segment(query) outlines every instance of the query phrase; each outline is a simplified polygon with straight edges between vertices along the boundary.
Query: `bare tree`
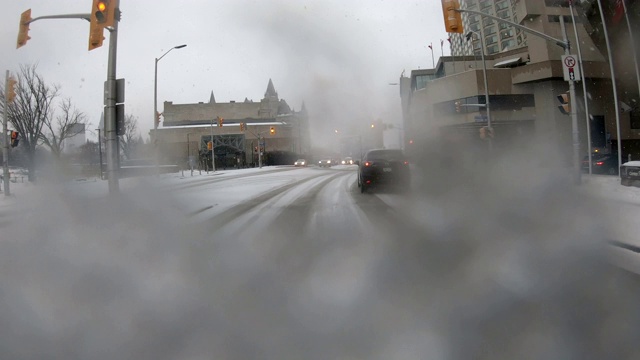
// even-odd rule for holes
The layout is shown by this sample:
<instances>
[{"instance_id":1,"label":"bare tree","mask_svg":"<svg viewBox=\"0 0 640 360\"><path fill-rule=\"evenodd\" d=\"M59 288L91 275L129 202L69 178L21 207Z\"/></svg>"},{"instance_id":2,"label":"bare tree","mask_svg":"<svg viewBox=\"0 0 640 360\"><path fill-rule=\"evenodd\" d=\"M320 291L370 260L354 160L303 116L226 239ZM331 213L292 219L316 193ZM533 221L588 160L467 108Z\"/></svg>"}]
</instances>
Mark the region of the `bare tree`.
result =
<instances>
[{"instance_id":1,"label":"bare tree","mask_svg":"<svg viewBox=\"0 0 640 360\"><path fill-rule=\"evenodd\" d=\"M20 135L20 143L27 156L29 173L28 177L30 181L35 181L35 160L36 148L41 139L43 127L47 122L51 114L52 101L57 97L59 88L57 85L47 85L42 77L36 72L37 65L21 65L19 73L17 75L17 84L15 90L16 96L13 102L9 103L6 110L7 118L10 123ZM1 103L2 111L5 112L4 102Z\"/></svg>"},{"instance_id":2,"label":"bare tree","mask_svg":"<svg viewBox=\"0 0 640 360\"><path fill-rule=\"evenodd\" d=\"M135 152L138 145L142 144L141 140L141 136L138 134L138 130L137 126L138 118L128 113L125 117L124 127L125 125L125 133L121 136L119 141L121 150L122 150L123 154L126 159L131 159Z\"/></svg>"},{"instance_id":3,"label":"bare tree","mask_svg":"<svg viewBox=\"0 0 640 360\"><path fill-rule=\"evenodd\" d=\"M44 124L46 131L41 134L41 140L51 151L58 159L64 149L64 140L71 138L79 133L79 126L86 126L87 122L87 116L72 105L71 99L67 98L62 101L59 106L61 111L61 115L55 116L55 121L53 116L48 117Z\"/></svg>"}]
</instances>

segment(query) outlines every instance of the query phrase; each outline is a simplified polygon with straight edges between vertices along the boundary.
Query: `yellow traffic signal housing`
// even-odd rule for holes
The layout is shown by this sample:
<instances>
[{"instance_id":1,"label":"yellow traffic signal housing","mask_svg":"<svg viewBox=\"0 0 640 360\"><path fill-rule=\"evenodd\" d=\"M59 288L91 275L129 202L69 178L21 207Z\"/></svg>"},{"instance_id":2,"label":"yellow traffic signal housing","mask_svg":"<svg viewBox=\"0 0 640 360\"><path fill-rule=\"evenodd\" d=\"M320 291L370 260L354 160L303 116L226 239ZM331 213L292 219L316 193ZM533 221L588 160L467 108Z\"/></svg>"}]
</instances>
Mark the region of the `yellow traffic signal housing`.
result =
<instances>
[{"instance_id":1,"label":"yellow traffic signal housing","mask_svg":"<svg viewBox=\"0 0 640 360\"><path fill-rule=\"evenodd\" d=\"M562 114L569 115L571 114L571 101L570 96L568 92L556 96L561 104L558 107Z\"/></svg>"},{"instance_id":2,"label":"yellow traffic signal housing","mask_svg":"<svg viewBox=\"0 0 640 360\"><path fill-rule=\"evenodd\" d=\"M115 24L117 0L93 0L92 9L91 8L90 18L89 51L101 47L103 43L104 37L103 32L105 27L112 26Z\"/></svg>"},{"instance_id":3,"label":"yellow traffic signal housing","mask_svg":"<svg viewBox=\"0 0 640 360\"><path fill-rule=\"evenodd\" d=\"M17 39L17 48L21 48L20 47L25 45L30 38L28 35L29 29L30 31L29 25L32 19L31 16L31 9L22 12L19 27L19 31Z\"/></svg>"},{"instance_id":4,"label":"yellow traffic signal housing","mask_svg":"<svg viewBox=\"0 0 640 360\"><path fill-rule=\"evenodd\" d=\"M91 23L90 28L89 43L88 50L90 51L97 48L101 47L103 44L104 37L103 33L103 29L100 25Z\"/></svg>"},{"instance_id":5,"label":"yellow traffic signal housing","mask_svg":"<svg viewBox=\"0 0 640 360\"><path fill-rule=\"evenodd\" d=\"M103 27L110 27L114 26L115 22L116 6L117 0L93 0L93 4L91 14L91 21L93 22L95 18L95 22Z\"/></svg>"},{"instance_id":6,"label":"yellow traffic signal housing","mask_svg":"<svg viewBox=\"0 0 640 360\"><path fill-rule=\"evenodd\" d=\"M208 142L207 143L207 150L212 150L212 142L210 141Z\"/></svg>"},{"instance_id":7,"label":"yellow traffic signal housing","mask_svg":"<svg viewBox=\"0 0 640 360\"><path fill-rule=\"evenodd\" d=\"M240 131L244 131L245 129L245 123L242 123L241 121L240 126Z\"/></svg>"},{"instance_id":8,"label":"yellow traffic signal housing","mask_svg":"<svg viewBox=\"0 0 640 360\"><path fill-rule=\"evenodd\" d=\"M460 101L456 101L455 104L455 111L459 113L461 112L461 103Z\"/></svg>"},{"instance_id":9,"label":"yellow traffic signal housing","mask_svg":"<svg viewBox=\"0 0 640 360\"><path fill-rule=\"evenodd\" d=\"M271 126L270 129L270 134L273 135L276 133L275 127L273 126Z\"/></svg>"},{"instance_id":10,"label":"yellow traffic signal housing","mask_svg":"<svg viewBox=\"0 0 640 360\"><path fill-rule=\"evenodd\" d=\"M218 126L221 127L223 126L224 120L223 118L219 117L217 117Z\"/></svg>"},{"instance_id":11,"label":"yellow traffic signal housing","mask_svg":"<svg viewBox=\"0 0 640 360\"><path fill-rule=\"evenodd\" d=\"M460 5L459 0L441 0L443 9L444 21L446 32L451 33L463 33L463 26L460 12L455 10L460 10Z\"/></svg>"},{"instance_id":12,"label":"yellow traffic signal housing","mask_svg":"<svg viewBox=\"0 0 640 360\"><path fill-rule=\"evenodd\" d=\"M9 103L13 102L16 96L15 87L17 83L17 82L13 77L9 77L7 87L6 94L6 98Z\"/></svg>"}]
</instances>

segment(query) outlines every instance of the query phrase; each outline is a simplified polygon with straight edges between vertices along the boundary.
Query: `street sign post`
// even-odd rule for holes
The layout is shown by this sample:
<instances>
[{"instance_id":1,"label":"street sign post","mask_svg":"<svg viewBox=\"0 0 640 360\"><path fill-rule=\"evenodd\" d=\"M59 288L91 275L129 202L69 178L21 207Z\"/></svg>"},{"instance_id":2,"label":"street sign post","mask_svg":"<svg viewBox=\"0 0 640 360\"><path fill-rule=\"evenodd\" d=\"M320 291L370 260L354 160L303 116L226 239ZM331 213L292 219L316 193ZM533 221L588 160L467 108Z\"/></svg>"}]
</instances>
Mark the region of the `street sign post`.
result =
<instances>
[{"instance_id":1,"label":"street sign post","mask_svg":"<svg viewBox=\"0 0 640 360\"><path fill-rule=\"evenodd\" d=\"M581 81L581 76L580 69L578 65L577 58L575 55L563 55L562 60L564 79L566 81Z\"/></svg>"}]
</instances>

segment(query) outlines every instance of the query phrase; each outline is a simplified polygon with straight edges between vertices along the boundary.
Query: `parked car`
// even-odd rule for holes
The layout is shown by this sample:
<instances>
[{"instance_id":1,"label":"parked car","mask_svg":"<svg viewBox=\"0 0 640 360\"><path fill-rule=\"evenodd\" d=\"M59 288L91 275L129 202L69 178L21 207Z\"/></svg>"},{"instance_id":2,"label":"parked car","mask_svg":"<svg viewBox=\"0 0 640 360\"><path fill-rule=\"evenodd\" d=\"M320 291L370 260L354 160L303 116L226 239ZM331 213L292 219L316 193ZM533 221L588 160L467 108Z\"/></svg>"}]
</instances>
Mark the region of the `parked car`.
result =
<instances>
[{"instance_id":1,"label":"parked car","mask_svg":"<svg viewBox=\"0 0 640 360\"><path fill-rule=\"evenodd\" d=\"M602 174L617 175L619 170L618 159L617 154L607 154L595 153L591 155L592 161L592 174ZM582 162L582 171L588 173L589 169L589 161L588 156L585 156Z\"/></svg>"},{"instance_id":2,"label":"parked car","mask_svg":"<svg viewBox=\"0 0 640 360\"><path fill-rule=\"evenodd\" d=\"M335 164L335 162L328 158L324 159L322 159L318 162L318 166L323 167L330 167Z\"/></svg>"},{"instance_id":3,"label":"parked car","mask_svg":"<svg viewBox=\"0 0 640 360\"><path fill-rule=\"evenodd\" d=\"M299 159L295 161L294 166L298 167L299 166L303 167L306 166L307 166L307 161L304 159Z\"/></svg>"},{"instance_id":4,"label":"parked car","mask_svg":"<svg viewBox=\"0 0 640 360\"><path fill-rule=\"evenodd\" d=\"M384 185L394 187L403 190L408 190L410 186L410 172L409 163L403 151L399 149L374 149L367 152L359 163L358 174L358 185L363 193L371 188Z\"/></svg>"}]
</instances>

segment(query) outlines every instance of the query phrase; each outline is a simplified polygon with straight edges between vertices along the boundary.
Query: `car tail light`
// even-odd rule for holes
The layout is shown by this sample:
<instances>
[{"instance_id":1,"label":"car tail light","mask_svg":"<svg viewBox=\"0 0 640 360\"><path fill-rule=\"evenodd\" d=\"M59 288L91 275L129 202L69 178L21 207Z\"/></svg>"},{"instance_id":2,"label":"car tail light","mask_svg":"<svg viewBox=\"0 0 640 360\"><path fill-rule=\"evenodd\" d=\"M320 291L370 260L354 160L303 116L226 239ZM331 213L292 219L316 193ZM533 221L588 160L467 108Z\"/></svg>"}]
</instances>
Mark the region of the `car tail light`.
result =
<instances>
[{"instance_id":1,"label":"car tail light","mask_svg":"<svg viewBox=\"0 0 640 360\"><path fill-rule=\"evenodd\" d=\"M410 163L408 161L404 161L403 163L404 165L408 165Z\"/></svg>"},{"instance_id":2,"label":"car tail light","mask_svg":"<svg viewBox=\"0 0 640 360\"><path fill-rule=\"evenodd\" d=\"M366 180L366 182L365 180L366 184L370 184L371 182L371 180Z\"/></svg>"},{"instance_id":3,"label":"car tail light","mask_svg":"<svg viewBox=\"0 0 640 360\"><path fill-rule=\"evenodd\" d=\"M600 166L604 165L604 162L603 161L599 161L595 163L597 164L596 165Z\"/></svg>"},{"instance_id":4,"label":"car tail light","mask_svg":"<svg viewBox=\"0 0 640 360\"><path fill-rule=\"evenodd\" d=\"M368 161L367 160L364 164L365 167L369 167L369 166L373 165L373 163Z\"/></svg>"}]
</instances>

